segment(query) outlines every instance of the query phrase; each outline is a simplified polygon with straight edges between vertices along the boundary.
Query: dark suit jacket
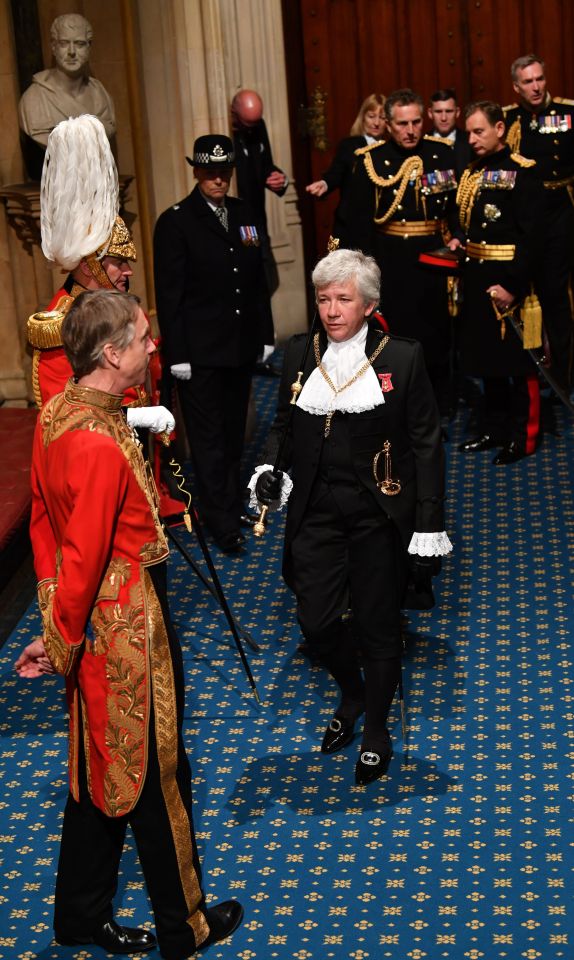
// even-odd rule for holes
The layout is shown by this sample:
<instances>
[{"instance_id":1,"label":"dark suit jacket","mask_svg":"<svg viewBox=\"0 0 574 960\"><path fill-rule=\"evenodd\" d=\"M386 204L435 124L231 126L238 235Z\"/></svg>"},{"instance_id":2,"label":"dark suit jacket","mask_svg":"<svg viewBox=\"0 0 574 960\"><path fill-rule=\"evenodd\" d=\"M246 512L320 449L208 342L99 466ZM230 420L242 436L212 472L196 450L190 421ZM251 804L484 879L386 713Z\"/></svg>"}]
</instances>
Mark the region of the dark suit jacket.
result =
<instances>
[{"instance_id":1,"label":"dark suit jacket","mask_svg":"<svg viewBox=\"0 0 574 960\"><path fill-rule=\"evenodd\" d=\"M265 281L260 247L246 244L240 233L240 227L256 227L260 236L261 228L248 205L238 199L226 197L230 231L225 230L196 186L190 195L160 215L154 233L154 265L158 320L163 340L163 349L169 365L185 362L211 367L237 367L254 360L263 344L273 342L273 329L269 298Z\"/></svg>"},{"instance_id":2,"label":"dark suit jacket","mask_svg":"<svg viewBox=\"0 0 574 960\"><path fill-rule=\"evenodd\" d=\"M344 233L347 214L347 198L354 168L358 159L355 155L356 150L366 145L367 141L364 136L351 136L343 139L338 145L335 156L329 167L321 176L327 184L328 188L326 196L339 187L339 202L334 215L334 220L332 233L334 237L339 237Z\"/></svg>"},{"instance_id":3,"label":"dark suit jacket","mask_svg":"<svg viewBox=\"0 0 574 960\"><path fill-rule=\"evenodd\" d=\"M238 128L233 130L237 184L238 195L249 203L260 222L264 225L267 233L267 222L265 206L265 199L266 179L273 171L284 172L274 164L268 134L264 120L261 120L251 128ZM271 191L278 196L282 196L287 188L285 187L279 191Z\"/></svg>"},{"instance_id":4,"label":"dark suit jacket","mask_svg":"<svg viewBox=\"0 0 574 960\"><path fill-rule=\"evenodd\" d=\"M376 374L390 374L392 389L385 393L385 404L360 414L334 414L349 417L354 466L358 481L373 493L374 510L378 508L389 516L397 526L406 550L413 532L443 531L444 461L439 414L423 360L422 347L415 341L391 337L373 364ZM285 538L284 576L289 583L290 545L305 513L319 466L324 436L325 417L307 413L290 405L290 385L296 378L304 352L306 335L292 337L287 346L279 392L277 414L265 449L264 462L273 463L291 410L293 414L281 464L281 469L291 469L294 487L289 500ZM402 490L397 496L387 496L379 492L373 477L373 457L382 449L385 439L391 442L392 477L400 479ZM385 334L378 327L370 326L365 352L370 357ZM316 366L312 347L304 368L303 384ZM327 347L326 335L321 333L321 355ZM379 477L383 476L381 456L379 463Z\"/></svg>"}]
</instances>

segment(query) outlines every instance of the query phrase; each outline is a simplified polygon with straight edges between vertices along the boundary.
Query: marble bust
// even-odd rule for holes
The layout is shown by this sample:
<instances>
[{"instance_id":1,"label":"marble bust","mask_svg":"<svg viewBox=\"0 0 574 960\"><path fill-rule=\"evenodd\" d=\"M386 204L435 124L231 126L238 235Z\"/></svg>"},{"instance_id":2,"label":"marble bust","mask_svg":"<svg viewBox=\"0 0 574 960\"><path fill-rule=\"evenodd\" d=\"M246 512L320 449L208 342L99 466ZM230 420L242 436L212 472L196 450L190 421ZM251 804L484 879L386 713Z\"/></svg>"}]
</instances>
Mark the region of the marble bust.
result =
<instances>
[{"instance_id":1,"label":"marble bust","mask_svg":"<svg viewBox=\"0 0 574 960\"><path fill-rule=\"evenodd\" d=\"M31 84L21 97L19 104L19 119L21 130L36 146L36 156L42 156L51 130L61 121L87 113L96 116L103 124L109 139L113 137L116 129L114 105L112 99L100 81L89 75L89 52L93 33L89 22L80 14L64 14L54 20L51 27L51 47L55 60L55 66L35 74Z\"/></svg>"}]
</instances>

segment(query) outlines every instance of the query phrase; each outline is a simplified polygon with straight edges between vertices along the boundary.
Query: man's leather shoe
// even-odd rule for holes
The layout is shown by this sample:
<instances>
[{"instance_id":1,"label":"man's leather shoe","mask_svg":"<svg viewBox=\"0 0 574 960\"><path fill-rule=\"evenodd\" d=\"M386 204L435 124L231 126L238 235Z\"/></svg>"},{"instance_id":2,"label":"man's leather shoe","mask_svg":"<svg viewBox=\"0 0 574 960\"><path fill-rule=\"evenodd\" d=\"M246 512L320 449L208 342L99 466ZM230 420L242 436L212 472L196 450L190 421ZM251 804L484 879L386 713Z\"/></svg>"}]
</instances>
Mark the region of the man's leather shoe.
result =
<instances>
[{"instance_id":1,"label":"man's leather shoe","mask_svg":"<svg viewBox=\"0 0 574 960\"><path fill-rule=\"evenodd\" d=\"M55 939L59 945L71 945L96 944L112 954L128 954L148 951L156 947L156 938L151 932L143 928L121 927L113 919L102 925L90 938L85 940L68 938L55 932Z\"/></svg>"},{"instance_id":2,"label":"man's leather shoe","mask_svg":"<svg viewBox=\"0 0 574 960\"><path fill-rule=\"evenodd\" d=\"M258 362L255 366L255 374L266 376L277 377L281 374L268 362Z\"/></svg>"},{"instance_id":3,"label":"man's leather shoe","mask_svg":"<svg viewBox=\"0 0 574 960\"><path fill-rule=\"evenodd\" d=\"M493 438L490 434L485 434L467 441L459 445L459 452L476 452L492 448L497 445Z\"/></svg>"},{"instance_id":4,"label":"man's leather shoe","mask_svg":"<svg viewBox=\"0 0 574 960\"><path fill-rule=\"evenodd\" d=\"M209 908L205 910L206 919L210 929L209 937L201 944L199 949L203 949L228 937L235 931L240 924L243 918L244 910L241 904L235 900L228 900Z\"/></svg>"},{"instance_id":5,"label":"man's leather shoe","mask_svg":"<svg viewBox=\"0 0 574 960\"><path fill-rule=\"evenodd\" d=\"M518 461L528 455L523 445L517 441L512 441L504 446L493 459L492 462L495 465L507 465Z\"/></svg>"},{"instance_id":6,"label":"man's leather shoe","mask_svg":"<svg viewBox=\"0 0 574 960\"><path fill-rule=\"evenodd\" d=\"M331 754L342 749L352 741L354 734L354 730L355 720L334 716L330 722L325 732L321 747L322 753Z\"/></svg>"},{"instance_id":7,"label":"man's leather shoe","mask_svg":"<svg viewBox=\"0 0 574 960\"><path fill-rule=\"evenodd\" d=\"M370 783L379 778L386 773L393 753L392 746L389 738L388 745L384 750L380 751L362 750L359 759L356 764L355 771L355 780L357 784L362 785Z\"/></svg>"},{"instance_id":8,"label":"man's leather shoe","mask_svg":"<svg viewBox=\"0 0 574 960\"><path fill-rule=\"evenodd\" d=\"M256 514L247 511L240 516L240 524L243 526L248 526L253 527L258 521L260 517Z\"/></svg>"},{"instance_id":9,"label":"man's leather shoe","mask_svg":"<svg viewBox=\"0 0 574 960\"><path fill-rule=\"evenodd\" d=\"M241 532L227 535L217 540L217 545L222 552L226 554L233 554L239 552L245 543L246 541L244 536Z\"/></svg>"}]
</instances>

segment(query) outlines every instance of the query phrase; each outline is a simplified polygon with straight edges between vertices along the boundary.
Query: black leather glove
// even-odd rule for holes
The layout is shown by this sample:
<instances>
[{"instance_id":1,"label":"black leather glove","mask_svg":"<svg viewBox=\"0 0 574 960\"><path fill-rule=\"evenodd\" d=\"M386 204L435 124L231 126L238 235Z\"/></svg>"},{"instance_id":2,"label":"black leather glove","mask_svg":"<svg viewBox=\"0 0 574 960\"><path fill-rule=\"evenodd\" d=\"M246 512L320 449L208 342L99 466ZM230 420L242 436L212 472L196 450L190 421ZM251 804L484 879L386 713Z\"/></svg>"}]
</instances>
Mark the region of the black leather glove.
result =
<instances>
[{"instance_id":1,"label":"black leather glove","mask_svg":"<svg viewBox=\"0 0 574 960\"><path fill-rule=\"evenodd\" d=\"M403 605L408 609L426 610L434 608L435 601L432 583L432 578L440 572L441 566L441 557L423 557L416 555L410 557L409 572L407 587Z\"/></svg>"},{"instance_id":2,"label":"black leather glove","mask_svg":"<svg viewBox=\"0 0 574 960\"><path fill-rule=\"evenodd\" d=\"M280 470L276 476L272 471L268 470L261 473L256 482L255 489L256 497L261 504L268 506L280 499L282 478L284 476Z\"/></svg>"}]
</instances>

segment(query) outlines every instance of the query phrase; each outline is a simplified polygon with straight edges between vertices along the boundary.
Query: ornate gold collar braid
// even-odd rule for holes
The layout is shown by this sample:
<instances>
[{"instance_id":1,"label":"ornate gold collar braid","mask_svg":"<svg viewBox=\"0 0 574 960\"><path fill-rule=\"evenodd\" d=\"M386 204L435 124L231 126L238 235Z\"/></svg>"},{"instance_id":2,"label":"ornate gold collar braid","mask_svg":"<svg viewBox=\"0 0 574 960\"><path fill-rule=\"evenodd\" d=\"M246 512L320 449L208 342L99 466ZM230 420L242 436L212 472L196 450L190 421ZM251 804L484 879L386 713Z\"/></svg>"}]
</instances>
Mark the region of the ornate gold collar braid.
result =
<instances>
[{"instance_id":1,"label":"ornate gold collar braid","mask_svg":"<svg viewBox=\"0 0 574 960\"><path fill-rule=\"evenodd\" d=\"M64 393L66 401L71 404L90 405L102 409L107 413L120 414L122 406L124 402L123 395L117 395L106 392L93 387L79 385L72 378L65 384Z\"/></svg>"},{"instance_id":2,"label":"ornate gold collar braid","mask_svg":"<svg viewBox=\"0 0 574 960\"><path fill-rule=\"evenodd\" d=\"M459 211L459 218L462 229L466 232L468 232L472 212L474 204L480 190L482 183L482 169L476 171L469 166L462 174L457 192L456 201Z\"/></svg>"},{"instance_id":3,"label":"ornate gold collar braid","mask_svg":"<svg viewBox=\"0 0 574 960\"><path fill-rule=\"evenodd\" d=\"M363 160L369 179L378 187L390 187L399 183L396 195L385 214L380 218L375 217L374 222L378 225L384 224L395 213L402 201L409 181L414 179L417 198L420 192L421 182L424 166L422 158L417 155L407 158L402 164L396 174L386 178L379 176L375 171L372 158L370 153L365 153Z\"/></svg>"},{"instance_id":4,"label":"ornate gold collar braid","mask_svg":"<svg viewBox=\"0 0 574 960\"><path fill-rule=\"evenodd\" d=\"M316 333L313 340L316 364L323 377L332 391L334 395L333 399L358 380L369 368L382 351L391 338L387 335L383 338L369 358L364 362L356 373L340 387L335 387L331 379L322 364L319 343L320 334ZM326 418L324 436L328 437L330 432L331 422L335 411L332 410L327 413Z\"/></svg>"}]
</instances>

